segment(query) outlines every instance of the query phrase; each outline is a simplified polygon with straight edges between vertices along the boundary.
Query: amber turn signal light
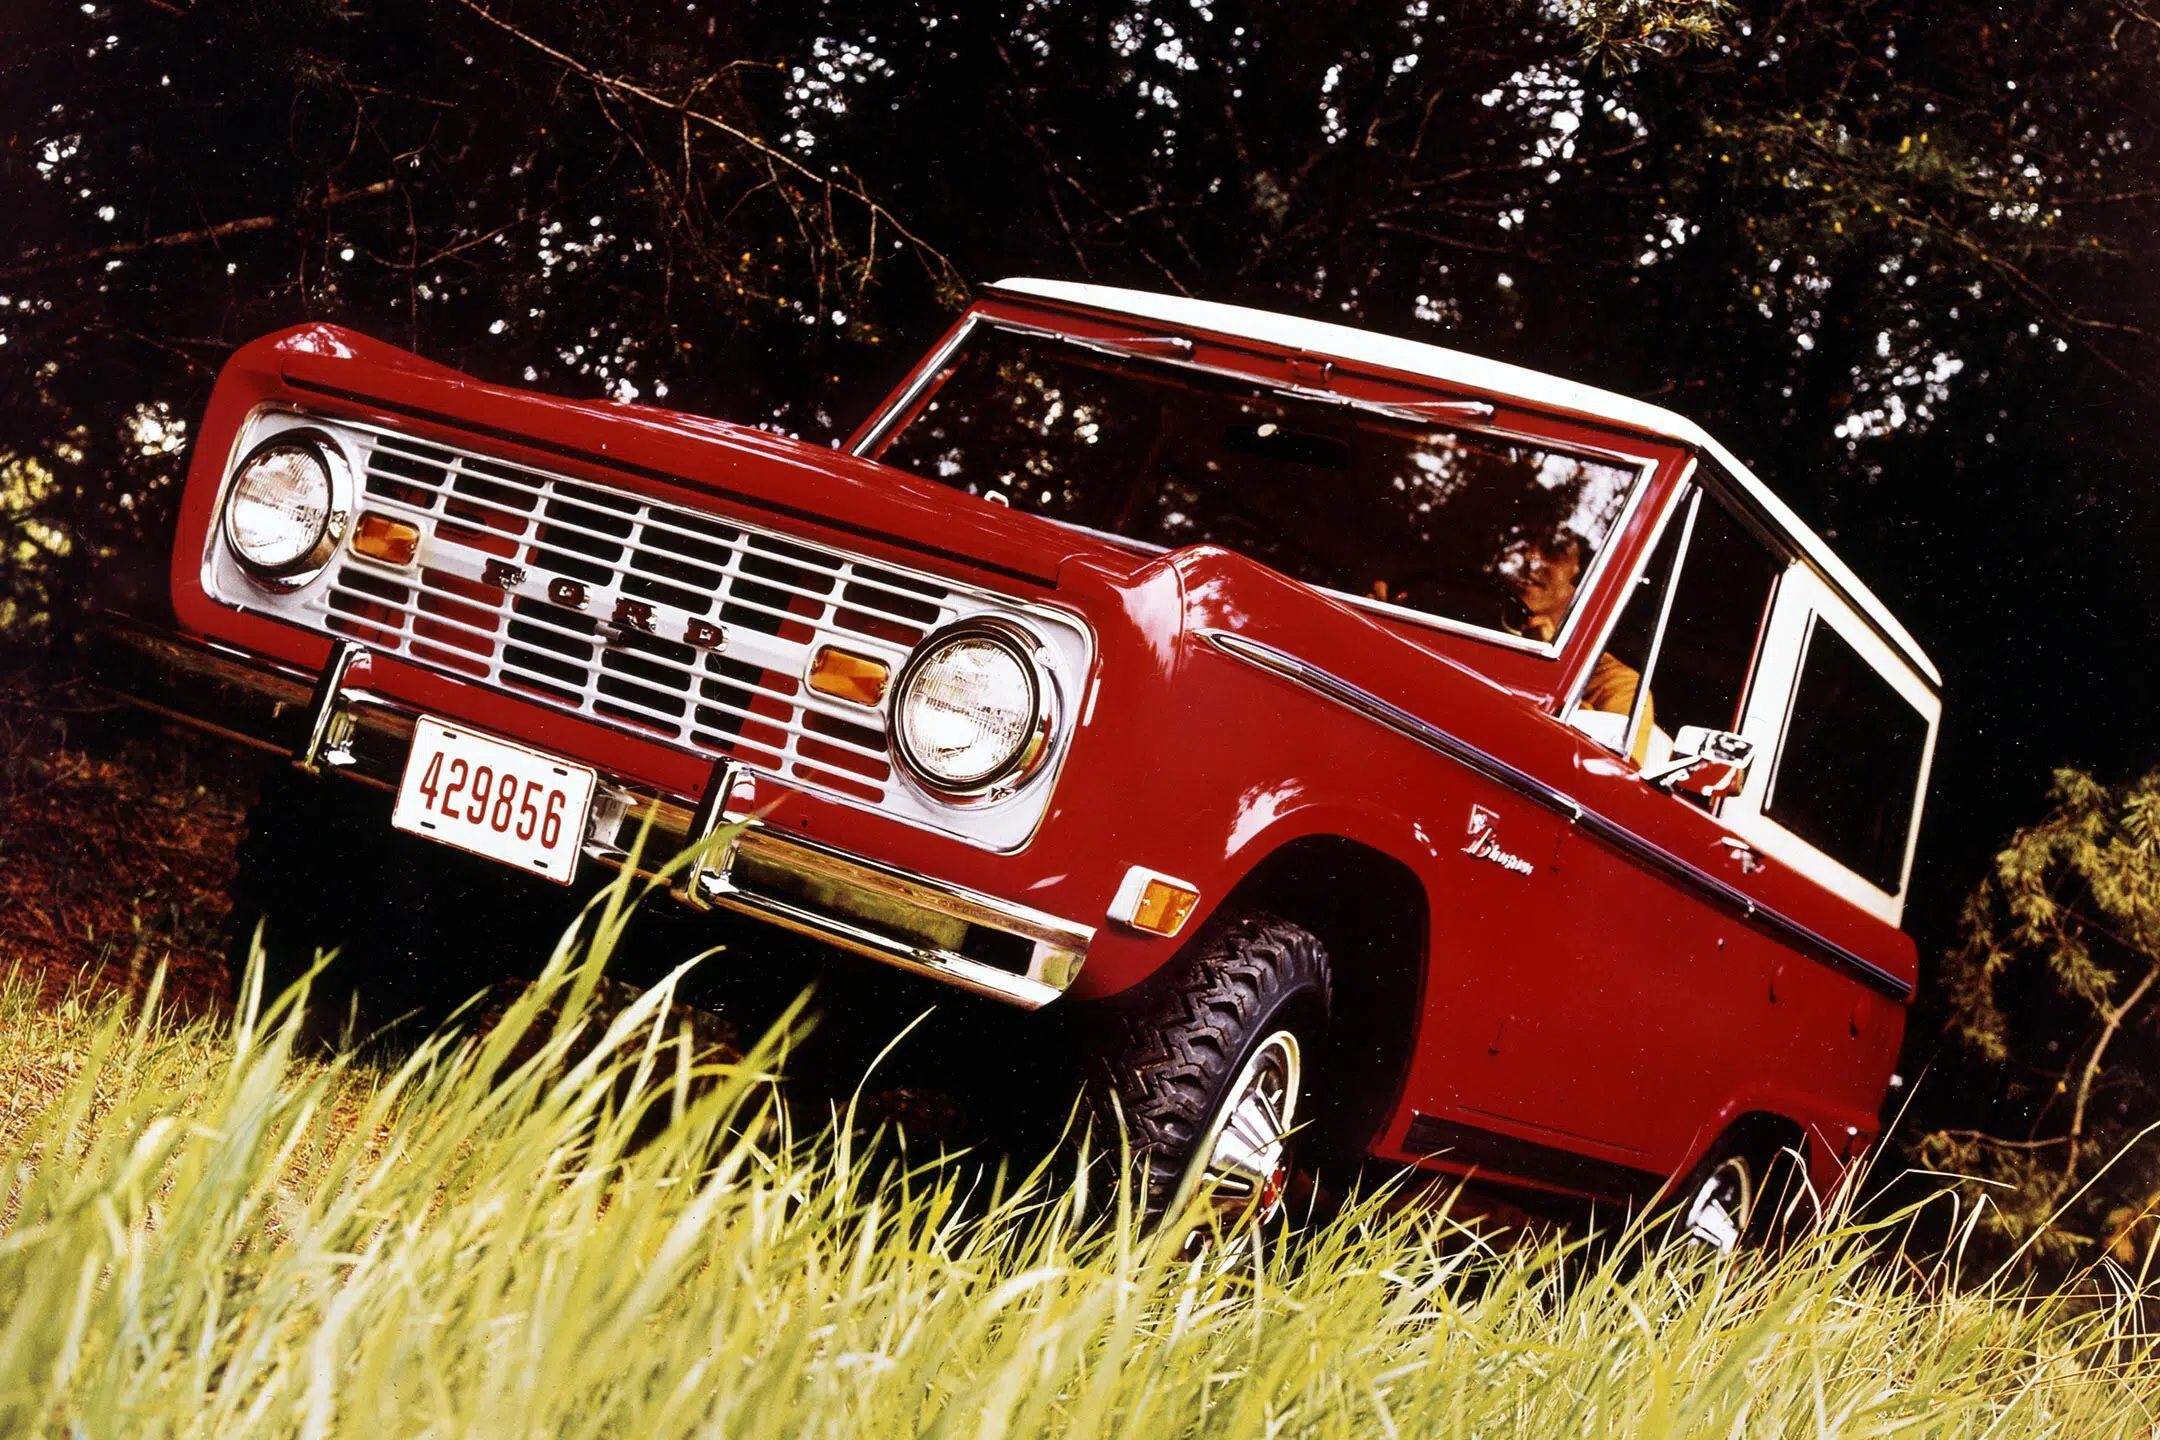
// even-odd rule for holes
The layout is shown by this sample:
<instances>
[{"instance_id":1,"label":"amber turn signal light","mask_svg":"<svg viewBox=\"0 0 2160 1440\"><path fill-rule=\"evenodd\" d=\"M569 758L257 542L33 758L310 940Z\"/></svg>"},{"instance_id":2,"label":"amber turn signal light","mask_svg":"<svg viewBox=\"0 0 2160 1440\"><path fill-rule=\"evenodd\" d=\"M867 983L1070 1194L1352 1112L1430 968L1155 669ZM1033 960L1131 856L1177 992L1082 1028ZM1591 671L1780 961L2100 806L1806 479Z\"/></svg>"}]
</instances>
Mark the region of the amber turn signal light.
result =
<instances>
[{"instance_id":1,"label":"amber turn signal light","mask_svg":"<svg viewBox=\"0 0 2160 1440\"><path fill-rule=\"evenodd\" d=\"M354 551L366 557L396 566L410 565L416 556L420 534L419 529L413 524L373 512L367 512L361 516L354 530L350 544Z\"/></svg>"},{"instance_id":2,"label":"amber turn signal light","mask_svg":"<svg viewBox=\"0 0 2160 1440\"><path fill-rule=\"evenodd\" d=\"M1109 917L1115 921L1149 933L1167 937L1174 936L1180 931L1200 899L1200 892L1192 884L1137 866L1128 870L1110 906Z\"/></svg>"},{"instance_id":3,"label":"amber turn signal light","mask_svg":"<svg viewBox=\"0 0 2160 1440\"><path fill-rule=\"evenodd\" d=\"M824 645L814 654L806 679L809 686L814 691L843 700L867 706L876 706L884 696L890 676L890 668L885 662Z\"/></svg>"}]
</instances>

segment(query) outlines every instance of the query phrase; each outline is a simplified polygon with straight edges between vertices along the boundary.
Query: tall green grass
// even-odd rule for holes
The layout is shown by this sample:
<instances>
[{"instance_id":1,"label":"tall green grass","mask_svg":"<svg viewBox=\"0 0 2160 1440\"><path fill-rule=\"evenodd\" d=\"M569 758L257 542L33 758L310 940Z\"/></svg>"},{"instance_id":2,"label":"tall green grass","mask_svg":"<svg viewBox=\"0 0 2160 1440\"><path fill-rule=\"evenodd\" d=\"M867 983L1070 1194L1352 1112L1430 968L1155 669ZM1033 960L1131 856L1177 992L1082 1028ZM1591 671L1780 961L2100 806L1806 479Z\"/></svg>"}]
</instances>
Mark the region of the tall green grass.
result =
<instances>
[{"instance_id":1,"label":"tall green grass","mask_svg":"<svg viewBox=\"0 0 2160 1440\"><path fill-rule=\"evenodd\" d=\"M1778 1257L1722 1258L1689 1248L1599 1260L1552 1242L1499 1249L1475 1240L1437 1208L1363 1205L1288 1242L1234 1236L1192 1258L1071 1178L1004 1175L975 1156L903 1158L893 1142L866 1143L842 1117L814 1134L791 1128L778 1091L778 1039L731 1063L701 1052L668 1013L668 985L612 1013L594 999L625 896L616 891L585 949L564 948L486 1033L431 1040L392 1070L297 1054L294 996L222 1031L111 1003L55 1017L18 991L0 1001L13 1074L44 1077L51 1098L4 1131L7 1201L0 1255L0 1432L78 1436L1086 1435L1725 1436L2150 1435L2160 1386L2134 1332L2135 1301L2085 1310L1953 1286L1857 1228L1827 1228Z\"/></svg>"}]
</instances>

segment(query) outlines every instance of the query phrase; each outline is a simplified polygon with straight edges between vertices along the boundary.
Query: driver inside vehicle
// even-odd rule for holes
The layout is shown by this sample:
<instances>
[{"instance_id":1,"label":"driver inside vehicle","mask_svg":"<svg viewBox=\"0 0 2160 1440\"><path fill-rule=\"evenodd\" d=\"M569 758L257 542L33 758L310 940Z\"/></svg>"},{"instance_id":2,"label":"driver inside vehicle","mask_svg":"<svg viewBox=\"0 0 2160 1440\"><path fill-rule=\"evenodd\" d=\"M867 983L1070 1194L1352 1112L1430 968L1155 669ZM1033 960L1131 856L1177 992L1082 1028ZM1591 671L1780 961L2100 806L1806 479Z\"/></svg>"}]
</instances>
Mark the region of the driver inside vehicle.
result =
<instances>
[{"instance_id":1,"label":"driver inside vehicle","mask_svg":"<svg viewBox=\"0 0 2160 1440\"><path fill-rule=\"evenodd\" d=\"M1544 539L1526 539L1513 548L1501 568L1501 583L1521 610L1520 618L1509 627L1513 632L1548 644L1555 640L1573 604L1590 549L1582 536L1563 529ZM1624 716L1632 712L1641 682L1640 672L1606 651L1598 658L1578 703L1582 710ZM1645 763L1654 729L1653 701L1646 696L1642 717L1628 752L1637 765Z\"/></svg>"}]
</instances>

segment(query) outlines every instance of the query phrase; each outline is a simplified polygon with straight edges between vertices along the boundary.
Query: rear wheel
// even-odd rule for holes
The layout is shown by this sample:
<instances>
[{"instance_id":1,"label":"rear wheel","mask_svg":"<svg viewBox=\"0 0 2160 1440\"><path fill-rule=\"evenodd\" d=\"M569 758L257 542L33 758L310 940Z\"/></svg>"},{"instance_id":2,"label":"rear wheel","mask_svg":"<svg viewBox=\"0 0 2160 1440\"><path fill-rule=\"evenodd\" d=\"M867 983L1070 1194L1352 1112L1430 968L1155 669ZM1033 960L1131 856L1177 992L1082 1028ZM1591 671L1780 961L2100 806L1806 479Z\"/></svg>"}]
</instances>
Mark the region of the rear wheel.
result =
<instances>
[{"instance_id":1,"label":"rear wheel","mask_svg":"<svg viewBox=\"0 0 2160 1440\"><path fill-rule=\"evenodd\" d=\"M1253 1211L1264 1221L1279 1215L1295 1165L1300 1126L1310 1111L1313 1067L1329 1012L1330 978L1326 950L1309 931L1268 914L1213 921L1162 974L1103 1004L1104 1025L1087 1055L1097 1096L1098 1136L1116 1136L1121 1122L1134 1165L1145 1168L1143 1203L1152 1215L1176 1208L1198 1189L1229 1216Z\"/></svg>"},{"instance_id":2,"label":"rear wheel","mask_svg":"<svg viewBox=\"0 0 2160 1440\"><path fill-rule=\"evenodd\" d=\"M1683 1188L1671 1226L1674 1236L1727 1254L1741 1247L1758 1248L1779 1246L1806 1229L1815 1216L1814 1195L1808 1184L1803 1163L1795 1149L1762 1145L1721 1149L1696 1168Z\"/></svg>"},{"instance_id":3,"label":"rear wheel","mask_svg":"<svg viewBox=\"0 0 2160 1440\"><path fill-rule=\"evenodd\" d=\"M1696 1181L1691 1190L1684 1194L1681 1212L1677 1219L1678 1232L1688 1240L1726 1254L1738 1248L1748 1234L1755 1207L1755 1184L1751 1166L1745 1156L1734 1154L1723 1157Z\"/></svg>"}]
</instances>

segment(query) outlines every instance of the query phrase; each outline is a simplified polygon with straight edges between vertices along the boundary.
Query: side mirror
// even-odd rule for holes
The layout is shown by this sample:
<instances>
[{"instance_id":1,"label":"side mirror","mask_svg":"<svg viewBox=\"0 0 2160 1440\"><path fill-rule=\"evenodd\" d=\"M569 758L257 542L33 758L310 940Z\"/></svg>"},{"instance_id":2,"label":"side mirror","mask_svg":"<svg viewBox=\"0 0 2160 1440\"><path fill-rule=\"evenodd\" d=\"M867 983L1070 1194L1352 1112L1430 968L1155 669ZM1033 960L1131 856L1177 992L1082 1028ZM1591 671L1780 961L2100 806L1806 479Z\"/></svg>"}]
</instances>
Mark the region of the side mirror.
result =
<instances>
[{"instance_id":1,"label":"side mirror","mask_svg":"<svg viewBox=\"0 0 2160 1440\"><path fill-rule=\"evenodd\" d=\"M1682 726L1674 740L1671 762L1644 777L1662 791L1688 793L1711 801L1739 793L1755 757L1755 743L1737 734L1701 726Z\"/></svg>"}]
</instances>

